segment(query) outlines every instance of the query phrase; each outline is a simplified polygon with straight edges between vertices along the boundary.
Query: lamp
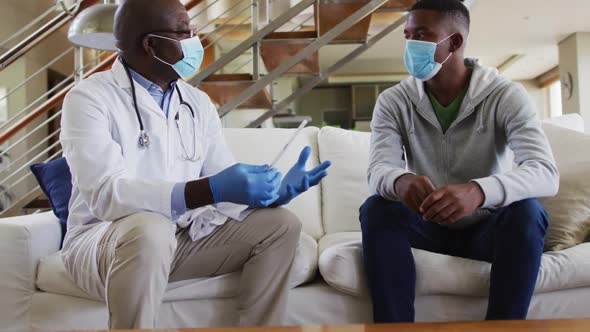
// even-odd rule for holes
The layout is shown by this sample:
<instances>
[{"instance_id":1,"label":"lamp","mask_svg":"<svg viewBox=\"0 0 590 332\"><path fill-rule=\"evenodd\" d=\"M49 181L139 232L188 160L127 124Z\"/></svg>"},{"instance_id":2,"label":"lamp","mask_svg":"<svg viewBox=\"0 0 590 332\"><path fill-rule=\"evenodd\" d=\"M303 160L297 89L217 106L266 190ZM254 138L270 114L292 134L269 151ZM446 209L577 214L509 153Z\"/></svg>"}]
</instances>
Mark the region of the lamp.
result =
<instances>
[{"instance_id":1,"label":"lamp","mask_svg":"<svg viewBox=\"0 0 590 332\"><path fill-rule=\"evenodd\" d=\"M117 4L104 3L88 7L75 17L69 28L68 34L68 38L72 44L87 48L104 50L109 51L116 51L116 41L113 32L114 16L118 6Z\"/></svg>"}]
</instances>

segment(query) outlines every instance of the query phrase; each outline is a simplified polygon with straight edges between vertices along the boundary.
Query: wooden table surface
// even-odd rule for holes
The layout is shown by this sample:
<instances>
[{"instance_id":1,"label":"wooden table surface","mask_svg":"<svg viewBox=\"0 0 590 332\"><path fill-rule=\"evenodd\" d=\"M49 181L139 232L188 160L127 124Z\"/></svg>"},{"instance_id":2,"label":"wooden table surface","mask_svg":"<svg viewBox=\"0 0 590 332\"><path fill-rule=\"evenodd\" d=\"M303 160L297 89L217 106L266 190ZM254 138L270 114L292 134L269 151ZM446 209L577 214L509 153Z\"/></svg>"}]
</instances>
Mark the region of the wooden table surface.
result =
<instances>
[{"instance_id":1,"label":"wooden table surface","mask_svg":"<svg viewBox=\"0 0 590 332\"><path fill-rule=\"evenodd\" d=\"M464 332L468 331L485 332L590 332L590 319L585 320L546 320L528 321L472 322L444 323L410 324L374 325L318 326L294 327L272 328L273 327L250 328L221 328L187 329L145 330L134 330L132 331L184 332L228 332L232 331L241 332L391 332ZM132 330L112 330L111 332L119 331L119 332ZM94 332L107 332L103 331L94 330Z\"/></svg>"}]
</instances>

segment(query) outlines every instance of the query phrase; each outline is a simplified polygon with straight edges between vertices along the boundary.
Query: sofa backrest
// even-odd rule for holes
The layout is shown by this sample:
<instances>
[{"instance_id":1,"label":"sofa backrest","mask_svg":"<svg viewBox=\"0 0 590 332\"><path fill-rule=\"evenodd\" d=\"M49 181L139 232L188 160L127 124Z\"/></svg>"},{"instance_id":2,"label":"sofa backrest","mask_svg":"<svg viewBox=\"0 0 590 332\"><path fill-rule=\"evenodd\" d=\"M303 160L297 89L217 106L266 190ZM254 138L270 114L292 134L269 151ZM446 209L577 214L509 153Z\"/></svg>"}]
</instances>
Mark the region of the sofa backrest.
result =
<instances>
[{"instance_id":1,"label":"sofa backrest","mask_svg":"<svg viewBox=\"0 0 590 332\"><path fill-rule=\"evenodd\" d=\"M370 141L370 133L357 132L328 127L324 127L320 131L318 139L321 160L330 160L334 163L330 169L330 174L323 182L322 188L323 204L323 223L326 234L341 232L347 232L360 231L359 216L359 208L369 195L367 180L367 172ZM543 127L551 144L558 168L563 169L572 163L588 162L590 158L584 150L580 150L580 144L585 145L587 141L590 142L590 136L544 122Z\"/></svg>"},{"instance_id":2,"label":"sofa backrest","mask_svg":"<svg viewBox=\"0 0 590 332\"><path fill-rule=\"evenodd\" d=\"M278 166L284 174L295 161L301 149L307 144L314 148L308 167L316 166L320 161L331 160L332 164L329 170L329 176L325 178L319 188L314 188L291 203L287 207L301 218L305 232L317 239L325 234L360 231L359 219L359 208L369 195L367 180L367 173L370 139L370 133L351 131L326 126L320 130L311 127L305 129L296 141L289 149ZM276 129L226 129L225 132L228 143L238 161L262 164L270 162L292 134L294 130ZM551 144L559 168L565 167L570 163L575 163L590 158L585 154L578 154L579 148L576 142L589 140L590 136L546 123L543 127Z\"/></svg>"},{"instance_id":3,"label":"sofa backrest","mask_svg":"<svg viewBox=\"0 0 590 332\"><path fill-rule=\"evenodd\" d=\"M263 165L270 164L295 131L295 129L225 129L224 134L228 144L238 162ZM286 207L297 215L301 221L305 232L317 240L323 236L324 232L321 220L321 190L318 186L313 188L290 203ZM312 152L307 165L308 169L319 165L318 144L318 136L319 128L309 127L303 130L278 163L277 168L285 175L290 168L297 160L302 149L307 145L312 146Z\"/></svg>"},{"instance_id":4,"label":"sofa backrest","mask_svg":"<svg viewBox=\"0 0 590 332\"><path fill-rule=\"evenodd\" d=\"M582 133L584 133L585 127L584 119L581 115L576 113L567 114L557 117L547 119L543 121L543 125L547 124L556 126L568 129Z\"/></svg>"},{"instance_id":5,"label":"sofa backrest","mask_svg":"<svg viewBox=\"0 0 590 332\"><path fill-rule=\"evenodd\" d=\"M590 157L587 152L589 148L588 144L590 143L590 135L574 130L567 129L562 125L551 123L543 123L543 129L551 145L556 162L560 169L567 167L568 164L586 162L590 161Z\"/></svg>"}]
</instances>

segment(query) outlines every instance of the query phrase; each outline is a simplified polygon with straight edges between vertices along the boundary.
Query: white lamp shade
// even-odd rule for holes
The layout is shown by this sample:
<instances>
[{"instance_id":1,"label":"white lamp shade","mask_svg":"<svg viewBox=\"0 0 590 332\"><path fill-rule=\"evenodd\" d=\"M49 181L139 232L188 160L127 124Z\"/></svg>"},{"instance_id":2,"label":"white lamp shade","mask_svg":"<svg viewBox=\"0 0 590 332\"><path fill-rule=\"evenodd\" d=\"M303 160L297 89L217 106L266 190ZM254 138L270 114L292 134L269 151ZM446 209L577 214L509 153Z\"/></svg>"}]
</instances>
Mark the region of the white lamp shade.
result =
<instances>
[{"instance_id":1,"label":"white lamp shade","mask_svg":"<svg viewBox=\"0 0 590 332\"><path fill-rule=\"evenodd\" d=\"M68 33L68 39L75 45L93 49L97 49L111 51L116 51L116 41L113 33L114 15L119 5L113 4L100 4L89 7L78 14L70 26Z\"/></svg>"}]
</instances>

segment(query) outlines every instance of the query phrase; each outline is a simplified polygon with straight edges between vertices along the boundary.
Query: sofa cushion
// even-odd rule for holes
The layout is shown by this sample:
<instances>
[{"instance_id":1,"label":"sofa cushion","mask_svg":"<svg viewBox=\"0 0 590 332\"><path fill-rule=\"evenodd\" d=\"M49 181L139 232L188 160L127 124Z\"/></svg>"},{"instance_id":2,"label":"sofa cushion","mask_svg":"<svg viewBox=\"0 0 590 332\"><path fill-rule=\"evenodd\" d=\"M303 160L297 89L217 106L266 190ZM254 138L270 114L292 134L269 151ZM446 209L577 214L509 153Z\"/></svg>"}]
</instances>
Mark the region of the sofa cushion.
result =
<instances>
[{"instance_id":1,"label":"sofa cushion","mask_svg":"<svg viewBox=\"0 0 590 332\"><path fill-rule=\"evenodd\" d=\"M29 167L37 180L43 192L48 199L54 214L60 221L62 232L62 242L65 235L67 227L66 223L69 214L68 207L72 189L72 183L70 169L64 157L46 163L34 164Z\"/></svg>"},{"instance_id":2,"label":"sofa cushion","mask_svg":"<svg viewBox=\"0 0 590 332\"><path fill-rule=\"evenodd\" d=\"M416 249L412 249L416 264L417 280L416 291L417 295L437 295L444 294L470 296L487 296L489 287L489 274L491 266L489 263L433 253ZM361 232L329 234L320 240L320 247L319 270L325 281L333 287L347 294L358 296L367 294L366 279L363 268L362 255ZM547 293L559 290L586 287L590 287L590 243L585 243L566 250L545 253L542 258L541 267L536 287L535 293Z\"/></svg>"},{"instance_id":3,"label":"sofa cushion","mask_svg":"<svg viewBox=\"0 0 590 332\"><path fill-rule=\"evenodd\" d=\"M258 164L269 164L291 137L296 129L225 129L224 132L227 142L237 161L245 163ZM285 207L295 213L303 224L303 230L317 240L324 234L321 219L321 206L320 185L309 190L292 201ZM314 127L308 127L303 130L286 152L283 157L278 163L277 168L285 175L290 168L295 164L302 149L307 145L312 146L312 153L308 162L308 170L319 164L317 136L319 129Z\"/></svg>"},{"instance_id":4,"label":"sofa cushion","mask_svg":"<svg viewBox=\"0 0 590 332\"><path fill-rule=\"evenodd\" d=\"M59 222L52 212L44 212L30 215L5 218L0 218L0 331L23 331L31 329L30 320L30 312L32 297L35 292L35 279L39 262L45 256L58 251L61 238L61 231Z\"/></svg>"},{"instance_id":5,"label":"sofa cushion","mask_svg":"<svg viewBox=\"0 0 590 332\"><path fill-rule=\"evenodd\" d=\"M164 297L164 301L186 300L193 299L225 298L232 297L236 294L239 277L239 272L209 278L203 278L173 282L169 283ZM76 285L69 276L61 257L61 251L42 259L39 265L37 276L37 287L42 291L56 294L65 295L101 301L101 299L94 296L90 295Z\"/></svg>"},{"instance_id":6,"label":"sofa cushion","mask_svg":"<svg viewBox=\"0 0 590 332\"><path fill-rule=\"evenodd\" d=\"M549 214L550 226L546 235L545 250L559 250L568 248L581 243L590 235L590 135L583 134L551 125L545 124L544 129L552 145L560 175L560 190L556 197L540 199Z\"/></svg>"},{"instance_id":7,"label":"sofa cushion","mask_svg":"<svg viewBox=\"0 0 590 332\"><path fill-rule=\"evenodd\" d=\"M329 160L333 162L329 170L329 176L322 181L323 219L324 228L327 234L341 232L360 231L359 216L359 208L369 195L367 180L367 172L369 152L370 134L368 133L345 130L331 127L323 127L318 136L321 161Z\"/></svg>"},{"instance_id":8,"label":"sofa cushion","mask_svg":"<svg viewBox=\"0 0 590 332\"><path fill-rule=\"evenodd\" d=\"M194 300L220 298L229 298L237 296L240 272L233 273L210 278L202 278L178 281L169 283L164 297L164 301ZM38 267L36 284L39 289L46 292L101 301L101 299L93 297L77 286L70 277L61 258L61 251L41 259ZM309 235L302 233L296 255L290 284L293 288L312 280L316 277L318 263L317 258L318 249L316 241Z\"/></svg>"}]
</instances>

